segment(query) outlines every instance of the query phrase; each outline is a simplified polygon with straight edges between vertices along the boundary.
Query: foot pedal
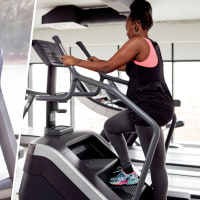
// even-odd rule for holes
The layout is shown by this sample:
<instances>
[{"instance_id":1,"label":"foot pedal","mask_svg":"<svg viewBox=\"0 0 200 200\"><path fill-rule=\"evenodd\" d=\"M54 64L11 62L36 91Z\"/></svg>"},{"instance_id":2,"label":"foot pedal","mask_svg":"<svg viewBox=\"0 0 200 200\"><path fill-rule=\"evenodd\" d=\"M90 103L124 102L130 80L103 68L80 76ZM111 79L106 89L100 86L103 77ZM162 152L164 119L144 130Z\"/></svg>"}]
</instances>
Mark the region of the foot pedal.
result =
<instances>
[{"instance_id":1,"label":"foot pedal","mask_svg":"<svg viewBox=\"0 0 200 200\"><path fill-rule=\"evenodd\" d=\"M174 199L183 200L191 200L191 195L189 193L174 191L168 191L167 196L167 200L176 200Z\"/></svg>"},{"instance_id":2,"label":"foot pedal","mask_svg":"<svg viewBox=\"0 0 200 200\"><path fill-rule=\"evenodd\" d=\"M59 136L65 134L67 134L73 132L73 127L69 126L64 126L61 125L57 126L49 128L45 128L45 135Z\"/></svg>"},{"instance_id":3,"label":"foot pedal","mask_svg":"<svg viewBox=\"0 0 200 200\"><path fill-rule=\"evenodd\" d=\"M126 200L132 200L135 195L136 191L136 189L137 185L124 185L120 186L113 186L111 187L114 192L121 198L119 199Z\"/></svg>"}]
</instances>

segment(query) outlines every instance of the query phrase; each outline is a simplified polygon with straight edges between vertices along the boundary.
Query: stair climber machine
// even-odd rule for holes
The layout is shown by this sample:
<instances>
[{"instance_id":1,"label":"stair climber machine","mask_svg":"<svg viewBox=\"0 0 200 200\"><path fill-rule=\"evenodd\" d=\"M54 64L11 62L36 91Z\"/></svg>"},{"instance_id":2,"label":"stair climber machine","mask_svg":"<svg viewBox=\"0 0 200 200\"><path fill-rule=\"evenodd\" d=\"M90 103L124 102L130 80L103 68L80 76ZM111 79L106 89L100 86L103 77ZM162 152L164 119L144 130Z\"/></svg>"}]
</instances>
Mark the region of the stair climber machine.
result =
<instances>
[{"instance_id":1,"label":"stair climber machine","mask_svg":"<svg viewBox=\"0 0 200 200\"><path fill-rule=\"evenodd\" d=\"M103 78L97 81L79 74L73 66L68 66L72 76L71 86L69 92L63 93L56 93L55 89L56 79L56 71L58 67L65 67L62 63L60 56L67 55L57 35L53 37L54 42L38 40L33 40L32 44L34 49L42 60L48 67L48 74L47 93L50 95L40 95L35 98L38 100L47 101L47 122L44 136L30 143L24 168L24 172L19 193L19 200L97 200L140 200L151 199L152 188L144 182L155 151L159 136L159 128L156 122L152 119L124 95L115 88L110 85L103 83ZM73 96L94 96L98 94L102 87L112 93L141 117L153 128L154 132L149 148L140 176L140 179L137 185L125 186L110 186L109 179L114 176L113 171L115 171L120 164L117 156L108 143L104 138L93 132L85 131L73 132L72 127L60 126L55 126L54 116L59 103L65 102ZM76 84L81 81L98 87L95 92L75 92Z\"/></svg>"},{"instance_id":2,"label":"stair climber machine","mask_svg":"<svg viewBox=\"0 0 200 200\"><path fill-rule=\"evenodd\" d=\"M0 145L8 171L9 177L3 180L0 180L0 200L10 200L11 198L12 187L14 172L15 164L15 160L17 149L17 144L13 129L11 123L7 109L1 87L1 77L3 65L3 52L0 48Z\"/></svg>"}]
</instances>

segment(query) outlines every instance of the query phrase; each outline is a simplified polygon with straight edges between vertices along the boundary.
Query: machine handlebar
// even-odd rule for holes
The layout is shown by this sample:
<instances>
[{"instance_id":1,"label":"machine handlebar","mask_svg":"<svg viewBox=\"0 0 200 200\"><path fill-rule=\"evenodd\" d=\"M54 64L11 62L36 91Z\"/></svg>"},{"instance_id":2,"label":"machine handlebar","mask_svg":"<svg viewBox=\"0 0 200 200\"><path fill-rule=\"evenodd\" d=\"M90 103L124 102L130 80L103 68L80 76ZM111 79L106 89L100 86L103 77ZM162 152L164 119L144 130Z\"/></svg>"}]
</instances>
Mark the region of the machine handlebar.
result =
<instances>
[{"instance_id":1,"label":"machine handlebar","mask_svg":"<svg viewBox=\"0 0 200 200\"><path fill-rule=\"evenodd\" d=\"M88 58L92 57L91 56L90 54L83 43L81 41L77 41L76 43L85 54L87 57Z\"/></svg>"}]
</instances>

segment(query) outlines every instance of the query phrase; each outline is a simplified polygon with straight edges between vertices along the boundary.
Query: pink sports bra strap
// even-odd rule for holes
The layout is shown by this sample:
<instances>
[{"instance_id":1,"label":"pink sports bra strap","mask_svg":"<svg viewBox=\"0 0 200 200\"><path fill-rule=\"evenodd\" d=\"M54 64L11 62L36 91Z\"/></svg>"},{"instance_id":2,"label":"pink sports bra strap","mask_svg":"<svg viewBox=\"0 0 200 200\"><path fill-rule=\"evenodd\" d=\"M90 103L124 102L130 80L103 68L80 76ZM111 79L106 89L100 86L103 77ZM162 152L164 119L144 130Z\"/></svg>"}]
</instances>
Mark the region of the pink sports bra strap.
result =
<instances>
[{"instance_id":1,"label":"pink sports bra strap","mask_svg":"<svg viewBox=\"0 0 200 200\"><path fill-rule=\"evenodd\" d=\"M144 61L140 62L136 61L137 60L132 59L134 63L140 66L150 68L156 67L158 63L158 58L154 47L150 40L146 38L144 38L148 44L150 48L150 52L148 56Z\"/></svg>"}]
</instances>

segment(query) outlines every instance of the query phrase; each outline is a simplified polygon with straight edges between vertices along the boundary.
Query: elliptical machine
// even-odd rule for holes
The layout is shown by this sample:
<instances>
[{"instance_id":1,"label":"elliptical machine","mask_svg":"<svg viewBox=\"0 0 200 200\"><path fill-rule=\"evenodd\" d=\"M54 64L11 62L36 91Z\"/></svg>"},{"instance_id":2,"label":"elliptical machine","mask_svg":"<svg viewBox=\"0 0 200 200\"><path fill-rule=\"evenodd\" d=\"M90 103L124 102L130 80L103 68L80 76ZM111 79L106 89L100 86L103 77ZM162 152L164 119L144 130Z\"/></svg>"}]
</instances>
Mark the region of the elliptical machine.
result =
<instances>
[{"instance_id":1,"label":"elliptical machine","mask_svg":"<svg viewBox=\"0 0 200 200\"><path fill-rule=\"evenodd\" d=\"M54 36L55 43L38 40L33 40L32 45L44 63L49 66L49 72L51 79L49 82L53 85L49 89L50 92L48 96L38 96L37 100L47 101L47 107L50 111L52 120L52 115L56 110L58 102L65 102L73 96L93 96L99 93L100 89L103 88L109 91L146 121L149 125L153 127L154 132L144 165L140 175L140 179L138 185L114 187L109 184L109 179L112 175L112 173L119 165L119 160L115 152L111 150L109 143L99 135L92 132L85 131L73 132L72 127L57 127L50 123L46 129L45 136L33 141L29 146L29 150L24 168L24 172L19 193L19 200L42 200L46 199L51 200L73 200L71 199L92 200L129 200L150 199L149 195L145 196L145 191L151 191L151 187L145 184L144 188L145 179L159 138L159 128L156 122L152 119L124 95L115 88L102 82L102 79L99 81L80 75L72 65L68 67L73 77L69 92L62 94L56 94L54 82L57 67L65 67L60 60L59 56L66 54L59 38ZM79 81L85 82L97 87L96 92L75 92L76 85ZM148 187L148 190L143 189Z\"/></svg>"},{"instance_id":2,"label":"elliptical machine","mask_svg":"<svg viewBox=\"0 0 200 200\"><path fill-rule=\"evenodd\" d=\"M8 171L9 175L9 177L5 179L0 181L0 200L10 200L11 198L12 186L14 173L15 163L17 148L17 144L13 129L11 123L6 106L4 99L4 98L1 87L1 76L3 65L3 52L0 48L0 144L4 157Z\"/></svg>"}]
</instances>

